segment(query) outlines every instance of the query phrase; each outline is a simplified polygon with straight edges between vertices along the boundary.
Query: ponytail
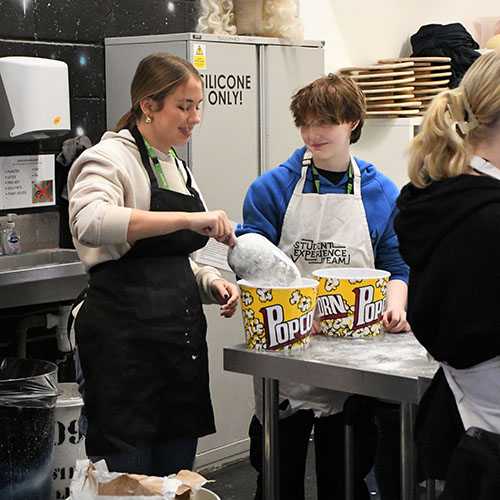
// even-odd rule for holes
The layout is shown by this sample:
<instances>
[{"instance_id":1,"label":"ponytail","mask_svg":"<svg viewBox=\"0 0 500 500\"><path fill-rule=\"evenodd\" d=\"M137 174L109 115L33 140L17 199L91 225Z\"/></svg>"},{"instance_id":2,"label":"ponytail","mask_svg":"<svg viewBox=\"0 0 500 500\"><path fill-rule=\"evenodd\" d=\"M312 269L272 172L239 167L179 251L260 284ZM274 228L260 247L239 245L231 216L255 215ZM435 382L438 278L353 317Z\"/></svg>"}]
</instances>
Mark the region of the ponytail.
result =
<instances>
[{"instance_id":1,"label":"ponytail","mask_svg":"<svg viewBox=\"0 0 500 500\"><path fill-rule=\"evenodd\" d=\"M500 51L496 50L479 57L471 66L456 89L443 91L434 98L424 116L420 132L411 142L408 148L410 158L408 171L411 182L419 188L423 188L435 181L456 176L468 171L470 157L477 145L489 139L492 133L492 126L500 121Z\"/></svg>"},{"instance_id":2,"label":"ponytail","mask_svg":"<svg viewBox=\"0 0 500 500\"><path fill-rule=\"evenodd\" d=\"M131 130L136 124L140 115L137 117L133 110L130 110L122 116L117 123L117 124L114 129L114 132L118 132L123 129L127 129Z\"/></svg>"},{"instance_id":3,"label":"ponytail","mask_svg":"<svg viewBox=\"0 0 500 500\"><path fill-rule=\"evenodd\" d=\"M445 90L435 97L425 115L420 131L410 144L408 149L410 154L408 173L411 181L415 186L422 188L427 186L433 181L455 176L465 172L468 166L468 158L467 145L461 132L457 130L458 121L456 117L451 118L450 109L456 109L464 106L461 103L462 95L454 90Z\"/></svg>"}]
</instances>

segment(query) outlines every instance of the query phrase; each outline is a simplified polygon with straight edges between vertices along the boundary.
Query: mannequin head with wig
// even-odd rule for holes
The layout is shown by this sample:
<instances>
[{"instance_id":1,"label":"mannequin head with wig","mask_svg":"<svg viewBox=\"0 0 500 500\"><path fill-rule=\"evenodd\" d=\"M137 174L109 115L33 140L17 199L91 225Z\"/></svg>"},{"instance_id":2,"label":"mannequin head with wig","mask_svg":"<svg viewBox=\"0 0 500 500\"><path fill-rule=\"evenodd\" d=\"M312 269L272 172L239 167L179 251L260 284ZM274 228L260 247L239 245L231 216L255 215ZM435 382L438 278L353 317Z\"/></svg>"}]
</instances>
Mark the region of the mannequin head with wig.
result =
<instances>
[{"instance_id":1,"label":"mannequin head with wig","mask_svg":"<svg viewBox=\"0 0 500 500\"><path fill-rule=\"evenodd\" d=\"M204 33L238 35L253 35L284 38L293 43L300 44L303 40L303 32L302 25L296 14L296 5L294 0L201 0L201 10L198 22L198 31Z\"/></svg>"}]
</instances>

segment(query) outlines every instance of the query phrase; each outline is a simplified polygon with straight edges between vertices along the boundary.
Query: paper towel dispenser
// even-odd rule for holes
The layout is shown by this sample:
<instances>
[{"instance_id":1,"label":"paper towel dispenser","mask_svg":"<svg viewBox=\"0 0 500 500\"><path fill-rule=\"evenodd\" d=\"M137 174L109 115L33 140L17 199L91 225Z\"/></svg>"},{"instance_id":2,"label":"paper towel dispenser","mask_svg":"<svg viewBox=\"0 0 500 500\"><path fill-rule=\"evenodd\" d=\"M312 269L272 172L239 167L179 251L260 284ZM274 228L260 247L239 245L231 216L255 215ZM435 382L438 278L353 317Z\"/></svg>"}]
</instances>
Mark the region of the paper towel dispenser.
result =
<instances>
[{"instance_id":1,"label":"paper towel dispenser","mask_svg":"<svg viewBox=\"0 0 500 500\"><path fill-rule=\"evenodd\" d=\"M70 119L68 67L64 61L34 57L9 56L0 58L0 141L30 141L65 135L71 130Z\"/></svg>"}]
</instances>

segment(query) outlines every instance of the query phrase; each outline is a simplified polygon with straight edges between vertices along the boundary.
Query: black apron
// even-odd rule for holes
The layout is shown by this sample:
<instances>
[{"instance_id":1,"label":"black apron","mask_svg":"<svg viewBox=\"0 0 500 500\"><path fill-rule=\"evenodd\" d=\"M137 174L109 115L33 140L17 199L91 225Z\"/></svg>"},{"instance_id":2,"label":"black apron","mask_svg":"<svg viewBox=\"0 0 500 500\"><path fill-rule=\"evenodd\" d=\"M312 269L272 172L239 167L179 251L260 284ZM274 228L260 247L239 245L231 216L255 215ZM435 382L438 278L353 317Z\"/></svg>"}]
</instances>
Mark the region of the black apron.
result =
<instances>
[{"instance_id":1,"label":"black apron","mask_svg":"<svg viewBox=\"0 0 500 500\"><path fill-rule=\"evenodd\" d=\"M85 383L85 406L89 424L86 439L87 455L102 455L126 452L178 438L196 438L215 432L214 416L210 397L206 335L206 322L196 281L187 255L207 244L208 238L189 230L180 230L173 233L139 240L120 259L99 264L90 270L89 287L85 301L77 316L75 330ZM136 127L132 132L151 183L151 211L175 211L196 212L205 210L198 193L192 188L189 173L186 185L191 195L159 188L141 135Z\"/></svg>"}]
</instances>

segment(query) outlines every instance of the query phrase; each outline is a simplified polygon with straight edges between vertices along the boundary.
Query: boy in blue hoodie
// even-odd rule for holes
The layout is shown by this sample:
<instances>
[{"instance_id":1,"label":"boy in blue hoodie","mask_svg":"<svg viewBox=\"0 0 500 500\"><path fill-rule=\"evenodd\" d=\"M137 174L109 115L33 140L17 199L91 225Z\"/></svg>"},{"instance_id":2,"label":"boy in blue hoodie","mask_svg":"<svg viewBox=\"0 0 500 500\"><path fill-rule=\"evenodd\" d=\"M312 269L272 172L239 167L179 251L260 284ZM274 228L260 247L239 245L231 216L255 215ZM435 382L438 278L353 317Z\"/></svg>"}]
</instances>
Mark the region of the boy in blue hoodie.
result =
<instances>
[{"instance_id":1,"label":"boy in blue hoodie","mask_svg":"<svg viewBox=\"0 0 500 500\"><path fill-rule=\"evenodd\" d=\"M295 151L287 161L256 179L249 188L243 207L244 225L237 230L237 235L254 232L265 236L295 261L303 277L311 277L314 270L327 267L359 267L383 269L391 273L383 322L386 331L395 333L409 330L405 309L407 290L408 268L399 254L398 243L393 227L395 204L399 192L394 184L371 164L350 155L350 145L359 139L366 111L365 99L361 91L350 78L330 75L315 81L299 90L293 97L290 108L296 125L300 130L305 146ZM284 500L303 500L305 465L309 438L314 425L318 499L344 498L343 420L342 407L349 394L296 384L280 383L280 498ZM369 499L369 493L364 478L371 468L375 451L374 436L369 424L364 420L355 426L354 494L356 500ZM261 472L261 412L258 394L261 384L256 384L257 414L250 427L252 465ZM313 249L320 243L336 248L334 254L319 256ZM260 499L262 487L259 475L256 499ZM397 483L394 491L395 499L400 495ZM398 442L392 444L397 455ZM387 494L382 496L384 500L394 497ZM388 482L380 479L379 487ZM321 330L315 323L315 334Z\"/></svg>"}]
</instances>

